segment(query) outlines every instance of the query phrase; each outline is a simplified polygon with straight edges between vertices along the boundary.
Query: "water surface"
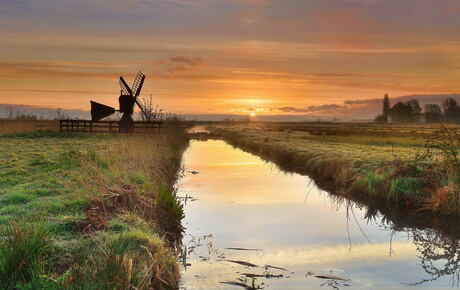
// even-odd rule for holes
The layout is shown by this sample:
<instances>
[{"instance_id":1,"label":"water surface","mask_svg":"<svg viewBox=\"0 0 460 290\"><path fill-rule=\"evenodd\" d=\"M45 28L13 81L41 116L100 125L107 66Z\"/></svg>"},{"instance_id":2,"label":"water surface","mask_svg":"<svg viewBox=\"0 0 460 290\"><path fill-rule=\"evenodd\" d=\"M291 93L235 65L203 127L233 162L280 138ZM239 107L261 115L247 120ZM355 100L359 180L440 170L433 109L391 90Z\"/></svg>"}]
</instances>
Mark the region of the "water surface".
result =
<instances>
[{"instance_id":1,"label":"water surface","mask_svg":"<svg viewBox=\"0 0 460 290\"><path fill-rule=\"evenodd\" d=\"M238 283L269 289L324 289L336 287L343 289L404 289L415 283L425 289L453 288L457 285L459 246L458 240L450 240L437 231L395 227L382 216L372 214L366 209L322 191L306 176L281 172L273 164L264 162L258 157L235 148L220 140L192 141L184 156L184 164L188 173L181 181L179 195L186 199L184 225L186 229L183 240L184 250L183 288L188 289L234 289L239 287L227 283ZM259 267L248 267L238 262L248 262ZM329 276L345 279L323 279ZM252 278L252 274L268 276ZM251 250L239 250L230 248L242 248Z\"/></svg>"}]
</instances>

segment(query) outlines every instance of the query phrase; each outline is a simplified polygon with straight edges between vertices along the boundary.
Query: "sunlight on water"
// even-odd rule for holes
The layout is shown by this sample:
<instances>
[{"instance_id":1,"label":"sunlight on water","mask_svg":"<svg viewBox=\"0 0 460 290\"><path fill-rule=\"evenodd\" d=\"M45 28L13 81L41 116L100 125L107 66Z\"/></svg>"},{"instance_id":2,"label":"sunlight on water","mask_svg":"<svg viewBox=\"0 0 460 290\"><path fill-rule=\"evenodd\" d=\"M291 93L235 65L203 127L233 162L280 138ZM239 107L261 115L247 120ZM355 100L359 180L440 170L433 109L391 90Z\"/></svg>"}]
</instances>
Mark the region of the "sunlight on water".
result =
<instances>
[{"instance_id":1,"label":"sunlight on water","mask_svg":"<svg viewBox=\"0 0 460 290\"><path fill-rule=\"evenodd\" d=\"M334 201L329 194L318 189L308 177L280 172L272 163L266 163L256 156L231 147L223 141L212 140L206 142L192 141L184 157L184 164L189 173L181 181L179 194L186 199L184 226L186 230L183 241L187 253L183 273L183 287L187 289L234 289L236 285L224 284L220 282L237 283L271 289L304 289L336 287L354 289L405 288L409 284L432 278L421 266L420 251L413 242L413 232L394 232L388 224L382 224L379 218L372 220L365 219L366 209L360 209L350 203ZM447 275L422 285L435 288L452 286L452 275ZM236 262L247 262L260 267L248 267ZM314 276L339 277L345 280L319 278ZM252 274L262 274L268 276L252 278ZM242 248L251 250L236 250L227 248ZM444 261L438 261L440 269ZM273 266L264 269L265 264Z\"/></svg>"}]
</instances>

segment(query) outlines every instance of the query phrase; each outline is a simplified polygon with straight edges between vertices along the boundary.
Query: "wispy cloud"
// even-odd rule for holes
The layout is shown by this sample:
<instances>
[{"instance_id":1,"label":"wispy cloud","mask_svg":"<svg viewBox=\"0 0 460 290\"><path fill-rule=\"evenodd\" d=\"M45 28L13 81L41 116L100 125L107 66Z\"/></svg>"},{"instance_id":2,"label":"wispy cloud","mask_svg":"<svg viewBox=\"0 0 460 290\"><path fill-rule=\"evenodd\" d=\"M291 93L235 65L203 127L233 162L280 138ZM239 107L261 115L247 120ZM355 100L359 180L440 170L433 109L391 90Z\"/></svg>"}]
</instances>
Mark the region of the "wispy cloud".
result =
<instances>
[{"instance_id":1,"label":"wispy cloud","mask_svg":"<svg viewBox=\"0 0 460 290\"><path fill-rule=\"evenodd\" d=\"M310 113L317 112L334 110L347 108L346 106L334 104L325 104L327 105L311 106L310 106L306 108L286 107L281 107L276 110L287 113Z\"/></svg>"}]
</instances>

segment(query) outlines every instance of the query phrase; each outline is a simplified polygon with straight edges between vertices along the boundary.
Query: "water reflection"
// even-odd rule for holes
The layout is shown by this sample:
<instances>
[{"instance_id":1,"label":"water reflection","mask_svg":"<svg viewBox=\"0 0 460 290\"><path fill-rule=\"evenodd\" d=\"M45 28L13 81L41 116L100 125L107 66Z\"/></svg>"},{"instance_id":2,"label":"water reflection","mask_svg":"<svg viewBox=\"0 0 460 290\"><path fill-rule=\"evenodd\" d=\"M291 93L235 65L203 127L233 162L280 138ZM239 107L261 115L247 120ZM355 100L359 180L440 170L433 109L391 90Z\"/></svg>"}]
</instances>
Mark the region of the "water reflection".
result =
<instances>
[{"instance_id":1,"label":"water reflection","mask_svg":"<svg viewBox=\"0 0 460 290\"><path fill-rule=\"evenodd\" d=\"M206 142L193 141L184 157L185 166L190 173L182 181L180 194L187 197L184 243L184 259L183 284L186 289L232 289L239 286L244 287L277 289L328 287L351 287L355 289L366 289L380 287L394 289L420 285L436 288L443 287L450 288L458 282L458 227L441 220L436 220L443 228L436 230L423 228L429 223L426 219L404 215L386 210L380 206L347 200L320 190L305 176L283 173L270 163L265 163L257 157L233 148L222 141L211 140Z\"/></svg>"}]
</instances>

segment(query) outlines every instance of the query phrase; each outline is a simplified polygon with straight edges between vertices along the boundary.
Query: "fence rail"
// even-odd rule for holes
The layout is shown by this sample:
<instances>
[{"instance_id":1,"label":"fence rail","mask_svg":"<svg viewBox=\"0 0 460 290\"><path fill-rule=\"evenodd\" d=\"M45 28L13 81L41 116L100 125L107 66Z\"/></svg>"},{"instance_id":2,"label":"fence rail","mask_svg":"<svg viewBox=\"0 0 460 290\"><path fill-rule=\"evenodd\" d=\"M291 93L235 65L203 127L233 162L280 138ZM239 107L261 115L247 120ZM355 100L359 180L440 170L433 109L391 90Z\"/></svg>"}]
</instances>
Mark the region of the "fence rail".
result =
<instances>
[{"instance_id":1,"label":"fence rail","mask_svg":"<svg viewBox=\"0 0 460 290\"><path fill-rule=\"evenodd\" d=\"M68 119L64 120L59 120L59 126L60 132L71 132L94 133L119 133L126 132L126 127L120 125L120 121L101 121L79 120L71 120ZM159 131L163 128L165 128L160 121L135 121L130 128L129 132L143 132L157 130Z\"/></svg>"}]
</instances>

